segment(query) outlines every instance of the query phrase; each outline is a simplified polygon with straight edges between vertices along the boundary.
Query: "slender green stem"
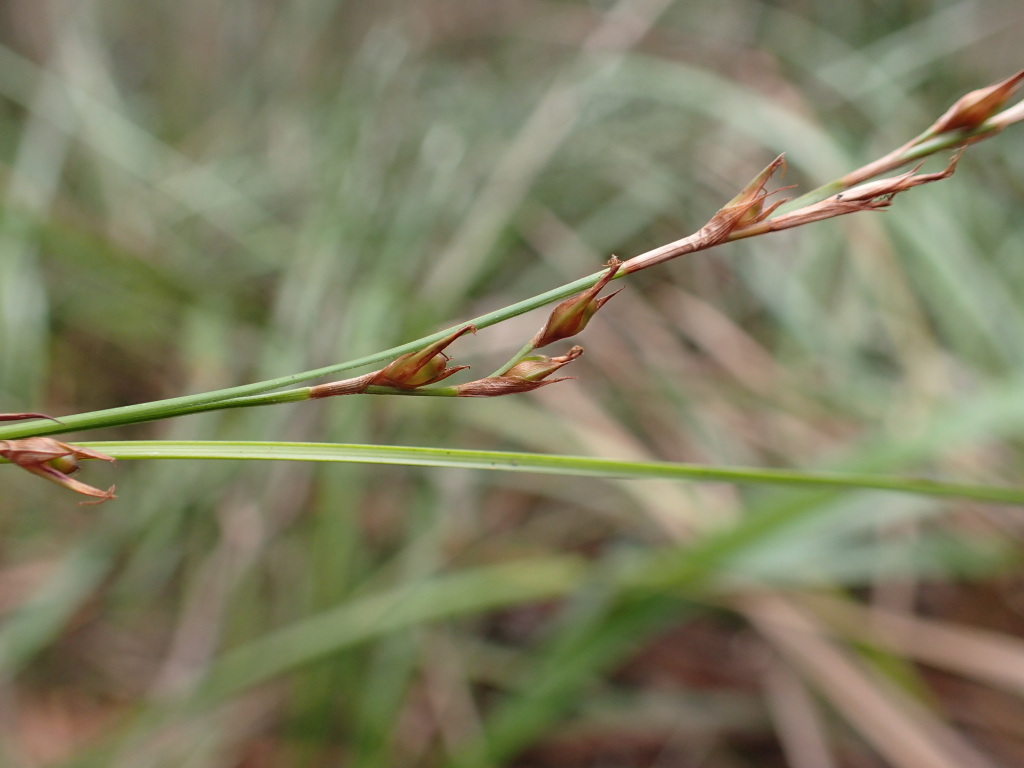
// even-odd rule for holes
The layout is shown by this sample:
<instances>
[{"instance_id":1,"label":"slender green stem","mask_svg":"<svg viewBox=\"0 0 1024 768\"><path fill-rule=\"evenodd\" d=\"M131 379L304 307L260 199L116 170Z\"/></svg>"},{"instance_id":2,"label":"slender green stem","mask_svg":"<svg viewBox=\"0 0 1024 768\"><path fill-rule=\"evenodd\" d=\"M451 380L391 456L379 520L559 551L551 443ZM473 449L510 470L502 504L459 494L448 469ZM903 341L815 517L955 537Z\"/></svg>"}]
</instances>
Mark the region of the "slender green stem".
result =
<instances>
[{"instance_id":1,"label":"slender green stem","mask_svg":"<svg viewBox=\"0 0 1024 768\"><path fill-rule=\"evenodd\" d=\"M372 385L366 389L365 394L406 396L421 397L457 397L458 394L455 388L450 386L444 387L421 387L410 389Z\"/></svg>"},{"instance_id":2,"label":"slender green stem","mask_svg":"<svg viewBox=\"0 0 1024 768\"><path fill-rule=\"evenodd\" d=\"M608 479L647 478L777 485L808 488L843 488L853 490L879 490L938 497L968 499L999 504L1024 504L1024 487L988 486L862 473L804 472L794 470L711 466L663 462L640 462L575 456L420 447L311 443L208 441L121 441L115 442L91 442L78 444L119 459L229 459L310 461L450 467L564 475L602 477Z\"/></svg>"},{"instance_id":3,"label":"slender green stem","mask_svg":"<svg viewBox=\"0 0 1024 768\"><path fill-rule=\"evenodd\" d=\"M503 375L507 372L524 358L533 352L535 348L532 340L524 345L512 358L495 371L488 377L498 377Z\"/></svg>"},{"instance_id":4,"label":"slender green stem","mask_svg":"<svg viewBox=\"0 0 1024 768\"><path fill-rule=\"evenodd\" d=\"M323 399L310 397L311 386L274 393L241 397L194 407L190 412L236 408L253 407L306 401L312 399ZM454 387L421 387L413 389L371 385L359 394L403 396L456 397L457 393Z\"/></svg>"},{"instance_id":5,"label":"slender green stem","mask_svg":"<svg viewBox=\"0 0 1024 768\"><path fill-rule=\"evenodd\" d=\"M309 394L311 388L305 387L273 393L247 396L192 406L187 413L193 413L214 410L274 405L297 402L302 402L310 399Z\"/></svg>"}]
</instances>

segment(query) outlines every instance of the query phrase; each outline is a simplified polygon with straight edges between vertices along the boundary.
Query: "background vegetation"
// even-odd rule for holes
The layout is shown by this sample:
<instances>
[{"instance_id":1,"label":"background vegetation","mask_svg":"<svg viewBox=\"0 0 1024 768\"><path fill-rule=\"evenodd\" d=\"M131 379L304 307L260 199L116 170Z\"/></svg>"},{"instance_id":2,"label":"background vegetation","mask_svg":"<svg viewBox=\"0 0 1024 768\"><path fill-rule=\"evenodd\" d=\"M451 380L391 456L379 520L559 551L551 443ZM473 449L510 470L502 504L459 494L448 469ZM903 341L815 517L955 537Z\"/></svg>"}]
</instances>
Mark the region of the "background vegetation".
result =
<instances>
[{"instance_id":1,"label":"background vegetation","mask_svg":"<svg viewBox=\"0 0 1024 768\"><path fill-rule=\"evenodd\" d=\"M14 469L0 469L0 764L14 766L795 766L1008 766L1024 764L1024 604L1020 599L1022 510L874 492L816 492L417 468L195 461L88 466L89 482L118 485L118 501L80 508L71 494ZM0 11L0 411L78 412L246 383L372 353L528 296L693 231L776 154L786 152L790 182L809 190L914 137L960 95L1018 70L1024 17L1016 2L862 2L435 0L429 2L8 0ZM968 151L953 179L901 196L894 208L730 245L636 275L586 330L575 381L496 400L362 397L217 413L87 435L96 438L303 440L504 449L734 465L890 472L995 484L1020 484L1024 447L1024 131L1013 129ZM484 375L510 356L543 322L543 310L459 342L456 359Z\"/></svg>"}]
</instances>

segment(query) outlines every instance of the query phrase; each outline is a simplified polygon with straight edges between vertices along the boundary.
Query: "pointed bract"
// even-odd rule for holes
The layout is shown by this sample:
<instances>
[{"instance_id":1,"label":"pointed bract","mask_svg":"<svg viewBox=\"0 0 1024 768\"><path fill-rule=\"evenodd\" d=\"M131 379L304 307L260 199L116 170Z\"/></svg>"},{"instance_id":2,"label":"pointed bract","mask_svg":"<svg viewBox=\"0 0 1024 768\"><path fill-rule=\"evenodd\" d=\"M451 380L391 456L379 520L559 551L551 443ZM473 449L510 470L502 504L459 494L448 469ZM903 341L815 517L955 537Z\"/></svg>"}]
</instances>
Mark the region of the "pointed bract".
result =
<instances>
[{"instance_id":1,"label":"pointed bract","mask_svg":"<svg viewBox=\"0 0 1024 768\"><path fill-rule=\"evenodd\" d=\"M733 198L722 209L738 205L744 205L762 200L768 194L765 190L765 185L781 167L783 177L785 174L786 166L784 155L779 155L760 172Z\"/></svg>"},{"instance_id":2,"label":"pointed bract","mask_svg":"<svg viewBox=\"0 0 1024 768\"><path fill-rule=\"evenodd\" d=\"M786 201L782 199L765 208L764 203L768 196L792 187L781 188L770 193L764 188L769 180L781 169L784 176L786 167L783 155L779 155L760 172L731 200L716 213L705 227L724 238L736 229L751 225L764 220L781 205Z\"/></svg>"}]
</instances>

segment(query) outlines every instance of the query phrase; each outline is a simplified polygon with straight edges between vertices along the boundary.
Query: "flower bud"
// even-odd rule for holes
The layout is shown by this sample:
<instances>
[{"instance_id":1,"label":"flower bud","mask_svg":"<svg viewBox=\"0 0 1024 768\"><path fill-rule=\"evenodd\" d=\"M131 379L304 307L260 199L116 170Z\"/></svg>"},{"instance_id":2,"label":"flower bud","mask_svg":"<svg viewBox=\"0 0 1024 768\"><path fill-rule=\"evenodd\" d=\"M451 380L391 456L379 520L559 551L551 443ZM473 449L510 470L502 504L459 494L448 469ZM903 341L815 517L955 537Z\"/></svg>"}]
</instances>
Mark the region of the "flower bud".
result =
<instances>
[{"instance_id":1,"label":"flower bud","mask_svg":"<svg viewBox=\"0 0 1024 768\"><path fill-rule=\"evenodd\" d=\"M607 265L608 269L598 282L588 290L564 300L553 309L544 327L537 334L531 342L534 349L542 348L556 341L574 336L584 329L591 318L614 294L598 299L595 297L616 274L622 262L613 255Z\"/></svg>"},{"instance_id":2,"label":"flower bud","mask_svg":"<svg viewBox=\"0 0 1024 768\"><path fill-rule=\"evenodd\" d=\"M0 440L0 456L7 459L12 463L24 469L81 494L97 498L98 502L82 502L86 503L98 503L115 498L113 486L104 491L74 479L68 475L78 470L78 459L97 459L113 462L114 458L100 452L68 444L46 437L32 437L13 440Z\"/></svg>"},{"instance_id":3,"label":"flower bud","mask_svg":"<svg viewBox=\"0 0 1024 768\"><path fill-rule=\"evenodd\" d=\"M968 93L955 102L930 128L926 135L933 135L958 130L974 130L1000 110L1024 80L1024 69L1014 75L1000 82Z\"/></svg>"}]
</instances>

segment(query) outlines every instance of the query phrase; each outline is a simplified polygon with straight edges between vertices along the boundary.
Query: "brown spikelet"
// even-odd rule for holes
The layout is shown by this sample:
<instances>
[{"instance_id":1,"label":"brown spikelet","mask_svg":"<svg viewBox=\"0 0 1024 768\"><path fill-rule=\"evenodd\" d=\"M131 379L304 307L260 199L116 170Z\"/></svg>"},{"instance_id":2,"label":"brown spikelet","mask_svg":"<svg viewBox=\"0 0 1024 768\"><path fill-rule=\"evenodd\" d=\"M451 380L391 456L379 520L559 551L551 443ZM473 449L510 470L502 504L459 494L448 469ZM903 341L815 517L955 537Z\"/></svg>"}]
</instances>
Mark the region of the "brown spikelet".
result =
<instances>
[{"instance_id":1,"label":"brown spikelet","mask_svg":"<svg viewBox=\"0 0 1024 768\"><path fill-rule=\"evenodd\" d=\"M21 439L0 441L0 455L19 467L81 494L96 498L97 501L81 503L98 503L115 498L114 485L104 491L70 477L78 468L78 459L96 459L113 462L114 458L97 451L65 443L46 437L31 437Z\"/></svg>"}]
</instances>

